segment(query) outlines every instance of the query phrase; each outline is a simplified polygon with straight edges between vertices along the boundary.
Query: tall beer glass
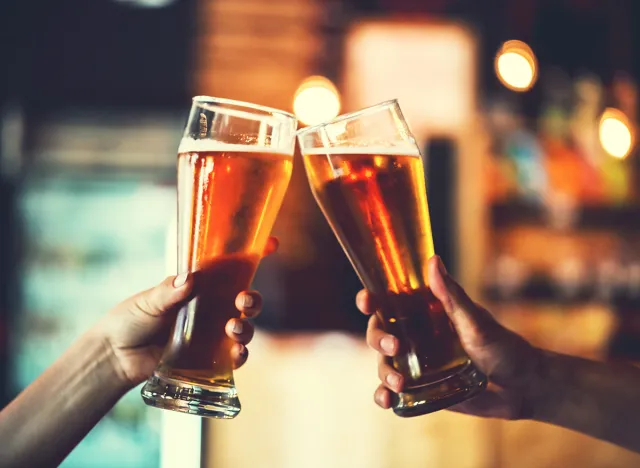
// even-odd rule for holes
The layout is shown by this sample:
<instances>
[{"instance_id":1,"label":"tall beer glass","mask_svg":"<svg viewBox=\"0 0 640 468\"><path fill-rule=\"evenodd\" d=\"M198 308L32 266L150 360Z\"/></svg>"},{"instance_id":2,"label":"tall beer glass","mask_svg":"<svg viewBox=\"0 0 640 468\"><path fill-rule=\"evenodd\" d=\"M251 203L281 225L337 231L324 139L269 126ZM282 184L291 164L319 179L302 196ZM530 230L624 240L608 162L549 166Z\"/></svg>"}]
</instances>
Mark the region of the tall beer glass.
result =
<instances>
[{"instance_id":1,"label":"tall beer glass","mask_svg":"<svg viewBox=\"0 0 640 468\"><path fill-rule=\"evenodd\" d=\"M474 396L486 386L486 379L474 366L462 348L458 337L441 304L430 291L427 264L434 251L426 193L422 157L397 102L393 100L353 113L341 116L328 123L304 129L297 133L308 178L315 198L365 287L377 296L379 307L378 314L386 331L399 338L401 352L389 363L404 376L405 388L392 402L394 411L398 416L409 417L436 411Z\"/></svg>"},{"instance_id":2,"label":"tall beer glass","mask_svg":"<svg viewBox=\"0 0 640 468\"><path fill-rule=\"evenodd\" d=\"M176 411L217 418L234 418L241 409L234 382L230 352L233 342L225 335L225 323L239 314L234 304L237 294L249 287L265 247L291 175L297 122L293 115L277 110L246 103L208 97L195 97L178 153L178 272L193 272L196 296L180 311L168 345L154 374L142 389L142 397L147 404Z\"/></svg>"}]
</instances>

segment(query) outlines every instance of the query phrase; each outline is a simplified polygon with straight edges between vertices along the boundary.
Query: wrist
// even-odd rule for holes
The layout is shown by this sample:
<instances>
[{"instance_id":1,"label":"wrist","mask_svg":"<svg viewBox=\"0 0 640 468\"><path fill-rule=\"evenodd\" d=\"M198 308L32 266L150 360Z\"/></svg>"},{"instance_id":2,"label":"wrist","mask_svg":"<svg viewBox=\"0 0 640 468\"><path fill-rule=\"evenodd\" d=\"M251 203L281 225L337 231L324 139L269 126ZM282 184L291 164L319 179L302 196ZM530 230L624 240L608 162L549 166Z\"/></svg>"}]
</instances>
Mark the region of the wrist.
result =
<instances>
[{"instance_id":1,"label":"wrist","mask_svg":"<svg viewBox=\"0 0 640 468\"><path fill-rule=\"evenodd\" d=\"M554 410L550 407L560 399L559 394L561 390L558 385L553 383L557 358L556 354L542 349L536 348L535 364L533 369L531 381L527 388L524 398L526 407L528 408L526 419L541 421L548 421L548 416Z\"/></svg>"},{"instance_id":2,"label":"wrist","mask_svg":"<svg viewBox=\"0 0 640 468\"><path fill-rule=\"evenodd\" d=\"M134 387L134 386L124 371L114 347L108 336L102 331L102 327L99 325L88 331L85 338L96 344L99 348L98 356L98 362L99 372L103 377L115 391L123 395Z\"/></svg>"}]
</instances>

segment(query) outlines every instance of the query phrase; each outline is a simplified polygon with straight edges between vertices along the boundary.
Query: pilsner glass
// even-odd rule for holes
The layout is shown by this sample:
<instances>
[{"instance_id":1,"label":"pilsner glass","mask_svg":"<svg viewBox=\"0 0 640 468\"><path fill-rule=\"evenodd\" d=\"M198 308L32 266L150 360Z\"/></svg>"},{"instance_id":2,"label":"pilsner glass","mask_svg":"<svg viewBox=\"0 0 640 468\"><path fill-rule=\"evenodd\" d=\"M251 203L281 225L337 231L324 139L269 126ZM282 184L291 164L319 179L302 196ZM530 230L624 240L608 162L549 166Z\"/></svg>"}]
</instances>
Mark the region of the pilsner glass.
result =
<instances>
[{"instance_id":1,"label":"pilsner glass","mask_svg":"<svg viewBox=\"0 0 640 468\"><path fill-rule=\"evenodd\" d=\"M486 386L486 378L474 366L462 348L458 337L440 302L430 291L427 264L434 251L426 193L422 157L397 102L393 100L356 112L338 117L330 122L300 130L298 136L307 175L315 198L365 287L377 297L379 305L378 315L386 331L398 337L401 351L389 363L404 376L404 390L393 398L392 404L395 414L405 417L420 415L448 407L476 395Z\"/></svg>"},{"instance_id":2,"label":"pilsner glass","mask_svg":"<svg viewBox=\"0 0 640 468\"><path fill-rule=\"evenodd\" d=\"M239 314L234 304L237 294L249 287L263 252L291 176L297 123L293 115L281 111L247 103L208 97L195 97L177 157L178 213L178 271L194 273L196 297L180 310L169 342L157 368L142 390L142 397L147 404L176 411L217 418L234 418L241 409L234 382L230 352L233 342L225 335L225 323Z\"/></svg>"}]
</instances>

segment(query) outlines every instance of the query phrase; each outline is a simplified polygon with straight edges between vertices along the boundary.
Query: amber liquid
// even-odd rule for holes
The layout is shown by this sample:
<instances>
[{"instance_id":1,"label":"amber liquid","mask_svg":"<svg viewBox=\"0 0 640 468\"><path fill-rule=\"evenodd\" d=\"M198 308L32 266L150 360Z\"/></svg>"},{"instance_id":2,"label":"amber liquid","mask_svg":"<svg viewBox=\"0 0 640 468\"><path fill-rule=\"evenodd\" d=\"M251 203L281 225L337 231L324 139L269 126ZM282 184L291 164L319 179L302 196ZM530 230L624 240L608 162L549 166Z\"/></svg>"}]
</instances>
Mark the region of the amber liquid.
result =
<instances>
[{"instance_id":1,"label":"amber liquid","mask_svg":"<svg viewBox=\"0 0 640 468\"><path fill-rule=\"evenodd\" d=\"M434 253L422 162L419 155L360 154L306 154L304 160L311 186L318 203L366 288L377 296L380 303L379 314L383 321L385 330L399 338L401 349L399 354L392 362L393 366L404 375L406 388L418 387L446 377L469 361L460 344L458 337L441 304L428 287L427 261Z\"/></svg>"},{"instance_id":2,"label":"amber liquid","mask_svg":"<svg viewBox=\"0 0 640 468\"><path fill-rule=\"evenodd\" d=\"M263 152L221 151L179 153L178 158L178 259L179 271L194 271L196 297L179 312L171 341L164 354L157 372L162 376L198 384L223 385L233 383L233 371L230 353L232 342L224 332L228 319L240 316L234 302L238 293L249 288L286 190L292 170L292 160L290 156Z\"/></svg>"}]
</instances>

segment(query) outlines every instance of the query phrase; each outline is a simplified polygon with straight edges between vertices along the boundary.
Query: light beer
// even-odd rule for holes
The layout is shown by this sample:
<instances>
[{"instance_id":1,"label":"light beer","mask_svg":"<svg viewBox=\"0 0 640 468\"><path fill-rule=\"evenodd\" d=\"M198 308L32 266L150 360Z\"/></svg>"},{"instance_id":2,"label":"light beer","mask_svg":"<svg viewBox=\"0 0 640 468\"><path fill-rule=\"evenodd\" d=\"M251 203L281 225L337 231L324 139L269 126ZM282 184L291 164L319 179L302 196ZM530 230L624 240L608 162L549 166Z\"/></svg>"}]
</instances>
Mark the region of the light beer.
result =
<instances>
[{"instance_id":1,"label":"light beer","mask_svg":"<svg viewBox=\"0 0 640 468\"><path fill-rule=\"evenodd\" d=\"M179 271L194 271L195 287L198 294L179 314L173 340L156 372L170 378L208 385L231 385L233 380L230 350L233 343L226 335L225 326L228 320L240 315L234 304L238 293L249 288L286 190L292 169L292 156L274 153L266 148L236 145L219 145L214 142L186 140L181 144L178 159L178 228L179 232L178 257Z\"/></svg>"},{"instance_id":2,"label":"light beer","mask_svg":"<svg viewBox=\"0 0 640 468\"><path fill-rule=\"evenodd\" d=\"M226 335L225 328L229 319L240 317L234 301L240 292L249 288L263 253L291 177L297 121L294 116L285 112L248 103L204 96L194 97L177 160L178 222L177 249L178 273L191 272L194 281L193 298L179 312L168 343L157 367L140 392L146 404L174 411L216 418L234 418L241 408L234 381L231 351L234 342Z\"/></svg>"},{"instance_id":3,"label":"light beer","mask_svg":"<svg viewBox=\"0 0 640 468\"><path fill-rule=\"evenodd\" d=\"M444 372L465 364L468 359L461 347L455 331L441 304L429 290L425 259L430 258L434 253L423 172L422 161L419 154L411 154L412 149L365 148L362 153L355 148L346 153L329 154L324 150L317 154L305 154L304 159L317 201L367 289L377 296L381 309L381 317L388 332L398 337L403 348L393 363L395 368L405 376L405 385L408 389L431 382Z\"/></svg>"},{"instance_id":4,"label":"light beer","mask_svg":"<svg viewBox=\"0 0 640 468\"><path fill-rule=\"evenodd\" d=\"M486 380L475 368L461 346L458 336L442 305L429 288L427 261L434 253L422 158L408 130L404 128L394 131L399 122L405 124L396 101L339 118L335 121L299 132L305 167L312 191L320 207L365 287L376 296L379 316L385 330L398 338L400 346L398 355L388 361L404 378L404 390L392 400L393 412L404 417L419 415L445 408L472 396L484 388ZM372 135L371 140L380 141L385 132L398 140L388 145L350 145L350 139L360 143L368 130ZM329 144L329 135L341 143L334 147ZM386 118L391 112L395 119Z\"/></svg>"}]
</instances>

